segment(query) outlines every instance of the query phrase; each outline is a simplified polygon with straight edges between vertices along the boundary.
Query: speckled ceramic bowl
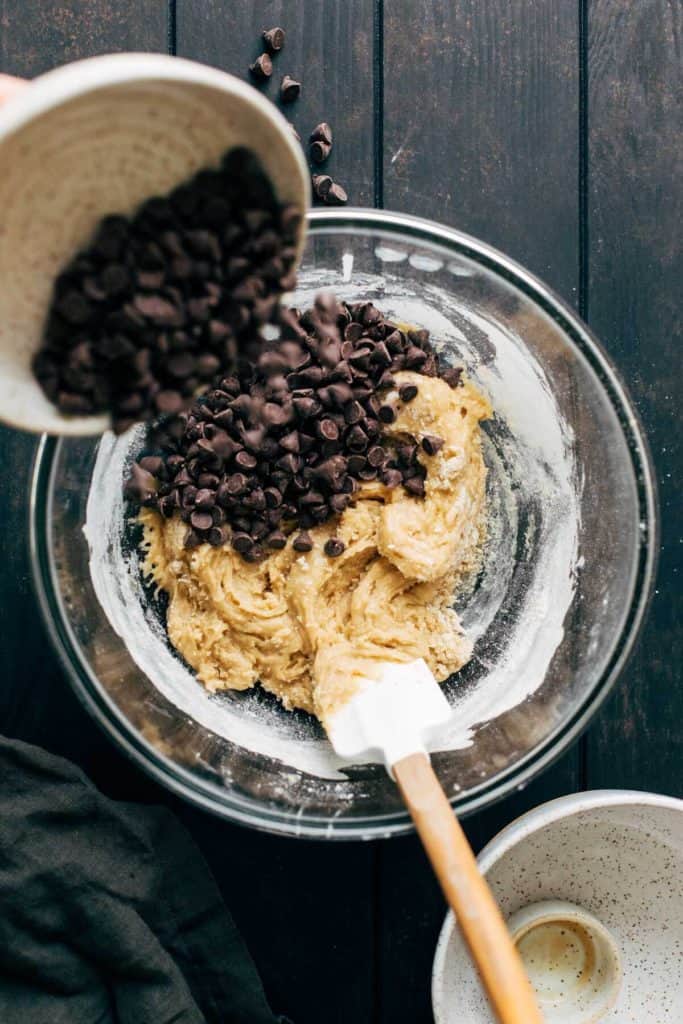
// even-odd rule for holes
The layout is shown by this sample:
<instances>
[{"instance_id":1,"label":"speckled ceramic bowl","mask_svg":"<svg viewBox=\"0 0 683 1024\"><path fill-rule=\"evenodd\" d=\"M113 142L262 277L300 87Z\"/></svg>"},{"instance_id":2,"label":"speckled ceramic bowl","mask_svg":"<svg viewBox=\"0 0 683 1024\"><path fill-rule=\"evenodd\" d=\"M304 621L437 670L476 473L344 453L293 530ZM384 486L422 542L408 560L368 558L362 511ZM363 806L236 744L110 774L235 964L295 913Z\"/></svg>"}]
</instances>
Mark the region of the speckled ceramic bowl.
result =
<instances>
[{"instance_id":1,"label":"speckled ceramic bowl","mask_svg":"<svg viewBox=\"0 0 683 1024\"><path fill-rule=\"evenodd\" d=\"M534 809L501 831L479 855L479 864L507 918L526 907L544 900L567 900L595 916L617 946L623 974L618 996L610 1009L596 1017L588 1015L585 1024L598 1020L613 1024L663 1024L681 1020L683 1005L683 801L655 794L605 790L567 796ZM488 1024L494 1020L452 915L448 914L439 940L433 970L433 1003L436 1024Z\"/></svg>"}]
</instances>

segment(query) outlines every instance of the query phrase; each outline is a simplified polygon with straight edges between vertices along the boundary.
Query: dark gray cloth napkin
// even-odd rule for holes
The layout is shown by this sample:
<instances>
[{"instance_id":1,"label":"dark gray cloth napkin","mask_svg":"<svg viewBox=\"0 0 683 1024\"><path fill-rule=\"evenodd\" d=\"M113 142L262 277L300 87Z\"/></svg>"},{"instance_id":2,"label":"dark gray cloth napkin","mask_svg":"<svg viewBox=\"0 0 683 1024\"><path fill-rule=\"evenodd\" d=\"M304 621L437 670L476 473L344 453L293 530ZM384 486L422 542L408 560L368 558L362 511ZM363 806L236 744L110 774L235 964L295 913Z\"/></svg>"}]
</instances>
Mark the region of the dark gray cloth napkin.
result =
<instances>
[{"instance_id":1,"label":"dark gray cloth napkin","mask_svg":"<svg viewBox=\"0 0 683 1024\"><path fill-rule=\"evenodd\" d=\"M114 802L102 796L77 767L32 746L0 737L0 1021L4 1024L247 1024L276 1024L254 966L203 859L187 833L167 810Z\"/></svg>"}]
</instances>

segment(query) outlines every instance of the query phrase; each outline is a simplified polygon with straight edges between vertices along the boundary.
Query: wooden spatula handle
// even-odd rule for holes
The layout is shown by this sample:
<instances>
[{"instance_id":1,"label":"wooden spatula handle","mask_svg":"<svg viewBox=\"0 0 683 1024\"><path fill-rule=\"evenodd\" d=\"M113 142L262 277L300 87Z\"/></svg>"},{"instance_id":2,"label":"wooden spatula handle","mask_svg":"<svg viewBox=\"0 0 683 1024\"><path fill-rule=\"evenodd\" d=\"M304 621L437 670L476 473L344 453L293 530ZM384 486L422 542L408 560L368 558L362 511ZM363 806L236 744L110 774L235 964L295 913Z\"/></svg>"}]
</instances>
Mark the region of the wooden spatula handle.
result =
<instances>
[{"instance_id":1,"label":"wooden spatula handle","mask_svg":"<svg viewBox=\"0 0 683 1024\"><path fill-rule=\"evenodd\" d=\"M393 765L393 772L402 795L447 900L454 912L498 1020L502 1024L542 1024L542 1018L520 957L512 941L499 908L486 882L480 873L473 852L426 755L419 753L408 756Z\"/></svg>"}]
</instances>

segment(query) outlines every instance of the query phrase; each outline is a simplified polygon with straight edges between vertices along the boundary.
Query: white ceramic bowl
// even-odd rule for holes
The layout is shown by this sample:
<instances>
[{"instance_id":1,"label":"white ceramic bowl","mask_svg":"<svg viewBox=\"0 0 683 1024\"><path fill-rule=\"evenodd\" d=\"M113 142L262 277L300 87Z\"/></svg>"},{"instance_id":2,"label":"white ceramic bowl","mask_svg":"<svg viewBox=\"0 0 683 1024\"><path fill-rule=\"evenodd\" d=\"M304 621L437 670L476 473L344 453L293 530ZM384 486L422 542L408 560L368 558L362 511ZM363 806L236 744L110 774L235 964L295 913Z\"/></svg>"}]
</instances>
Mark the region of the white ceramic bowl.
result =
<instances>
[{"instance_id":1,"label":"white ceramic bowl","mask_svg":"<svg viewBox=\"0 0 683 1024\"><path fill-rule=\"evenodd\" d=\"M619 993L611 1008L597 1018L610 1024L663 1024L683 1019L683 801L655 794L605 790L572 795L541 805L512 823L487 845L477 860L507 918L541 900L567 900L595 916L617 946L623 974ZM434 962L432 994L436 1024L488 1024L494 1020L452 915L448 914L441 933Z\"/></svg>"},{"instance_id":2,"label":"white ceramic bowl","mask_svg":"<svg viewBox=\"0 0 683 1024\"><path fill-rule=\"evenodd\" d=\"M286 121L271 102L245 82L215 69L170 56L132 53L103 56L67 65L37 78L0 109L0 413L13 426L43 432L76 435L101 433L108 424L108 416L65 417L46 399L31 373L31 357L39 345L55 275L89 238L98 220L108 213L130 214L142 201L156 194L165 194L203 167L216 165L226 149L246 144L258 156L281 201L308 207L309 176L303 154Z\"/></svg>"}]
</instances>

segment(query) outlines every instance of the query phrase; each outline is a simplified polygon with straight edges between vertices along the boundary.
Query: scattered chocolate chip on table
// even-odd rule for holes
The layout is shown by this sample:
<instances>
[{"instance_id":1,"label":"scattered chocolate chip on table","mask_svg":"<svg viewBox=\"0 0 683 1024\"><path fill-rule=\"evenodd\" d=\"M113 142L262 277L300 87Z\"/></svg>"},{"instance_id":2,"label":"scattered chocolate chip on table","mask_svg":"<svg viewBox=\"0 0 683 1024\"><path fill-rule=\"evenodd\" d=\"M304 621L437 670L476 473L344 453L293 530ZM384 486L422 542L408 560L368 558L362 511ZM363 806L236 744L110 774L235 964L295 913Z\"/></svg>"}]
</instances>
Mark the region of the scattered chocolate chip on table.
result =
<instances>
[{"instance_id":1,"label":"scattered chocolate chip on table","mask_svg":"<svg viewBox=\"0 0 683 1024\"><path fill-rule=\"evenodd\" d=\"M315 127L310 136L310 142L320 141L330 146L332 145L332 132L330 126L325 122L321 122Z\"/></svg>"},{"instance_id":2,"label":"scattered chocolate chip on table","mask_svg":"<svg viewBox=\"0 0 683 1024\"><path fill-rule=\"evenodd\" d=\"M289 75L284 75L280 89L280 98L283 103L291 103L297 100L301 92L301 83L296 80Z\"/></svg>"},{"instance_id":3,"label":"scattered chocolate chip on table","mask_svg":"<svg viewBox=\"0 0 683 1024\"><path fill-rule=\"evenodd\" d=\"M316 140L311 143L309 147L309 151L311 159L314 163L320 164L326 161L330 154L331 150L331 145L321 140Z\"/></svg>"},{"instance_id":4,"label":"scattered chocolate chip on table","mask_svg":"<svg viewBox=\"0 0 683 1024\"><path fill-rule=\"evenodd\" d=\"M274 27L261 33L267 51L272 55L276 54L283 48L285 41L285 31L280 27Z\"/></svg>"},{"instance_id":5,"label":"scattered chocolate chip on table","mask_svg":"<svg viewBox=\"0 0 683 1024\"><path fill-rule=\"evenodd\" d=\"M267 53L263 53L255 60L253 64L249 66L249 71L255 78L264 80L272 76L273 68L271 56Z\"/></svg>"}]
</instances>

